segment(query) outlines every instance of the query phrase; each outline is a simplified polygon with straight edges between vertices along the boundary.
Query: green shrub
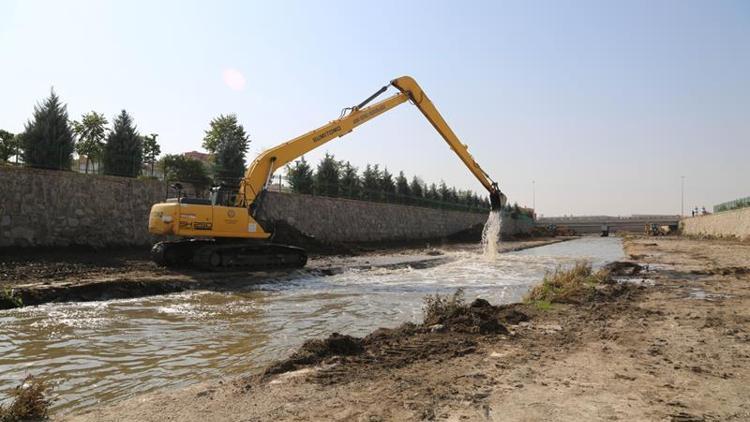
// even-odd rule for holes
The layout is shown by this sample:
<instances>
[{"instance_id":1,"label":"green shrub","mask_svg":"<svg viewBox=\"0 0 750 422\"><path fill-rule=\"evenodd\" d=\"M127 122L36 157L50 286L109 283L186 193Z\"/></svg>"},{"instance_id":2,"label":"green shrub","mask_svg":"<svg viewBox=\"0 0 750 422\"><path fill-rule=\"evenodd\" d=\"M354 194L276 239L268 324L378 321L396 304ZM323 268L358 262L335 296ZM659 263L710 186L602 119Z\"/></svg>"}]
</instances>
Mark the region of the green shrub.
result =
<instances>
[{"instance_id":1,"label":"green shrub","mask_svg":"<svg viewBox=\"0 0 750 422\"><path fill-rule=\"evenodd\" d=\"M536 300L531 302L529 302L533 305L538 309L542 311L547 311L551 309L552 309L552 304L550 301L546 300Z\"/></svg>"},{"instance_id":2,"label":"green shrub","mask_svg":"<svg viewBox=\"0 0 750 422\"><path fill-rule=\"evenodd\" d=\"M0 404L0 422L9 422L32 421L46 420L48 417L51 400L46 398L49 388L47 384L42 380L31 376L27 376L21 385L11 390L10 395L12 399L11 403L7 407Z\"/></svg>"},{"instance_id":3,"label":"green shrub","mask_svg":"<svg viewBox=\"0 0 750 422\"><path fill-rule=\"evenodd\" d=\"M5 309L21 307L23 306L23 302L21 298L17 296L14 290L8 287L4 287L0 292L0 309Z\"/></svg>"},{"instance_id":4,"label":"green shrub","mask_svg":"<svg viewBox=\"0 0 750 422\"><path fill-rule=\"evenodd\" d=\"M595 286L608 278L609 272L605 270L593 273L591 265L586 262L578 262L572 268L566 269L557 266L554 272L547 272L544 277L542 283L534 287L525 297L526 302L535 302L566 303L577 302L583 297L594 292Z\"/></svg>"},{"instance_id":5,"label":"green shrub","mask_svg":"<svg viewBox=\"0 0 750 422\"><path fill-rule=\"evenodd\" d=\"M458 288L451 297L447 295L443 296L437 294L424 297L424 305L423 309L424 315L424 323L427 325L437 324L458 314L465 307L464 292L462 288Z\"/></svg>"}]
</instances>

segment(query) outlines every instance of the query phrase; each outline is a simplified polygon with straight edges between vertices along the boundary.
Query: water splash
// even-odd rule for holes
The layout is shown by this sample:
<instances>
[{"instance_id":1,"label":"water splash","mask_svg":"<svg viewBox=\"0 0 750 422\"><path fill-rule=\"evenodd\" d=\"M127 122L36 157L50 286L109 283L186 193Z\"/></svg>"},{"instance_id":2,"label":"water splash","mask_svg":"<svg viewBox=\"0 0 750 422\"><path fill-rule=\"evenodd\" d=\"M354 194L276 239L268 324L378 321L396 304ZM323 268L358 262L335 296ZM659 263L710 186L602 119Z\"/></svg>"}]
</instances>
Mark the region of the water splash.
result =
<instances>
[{"instance_id":1,"label":"water splash","mask_svg":"<svg viewBox=\"0 0 750 422\"><path fill-rule=\"evenodd\" d=\"M488 259L494 259L498 251L498 244L500 240L500 233L502 217L500 211L491 211L485 224L483 229L481 242L482 244L484 257Z\"/></svg>"}]
</instances>

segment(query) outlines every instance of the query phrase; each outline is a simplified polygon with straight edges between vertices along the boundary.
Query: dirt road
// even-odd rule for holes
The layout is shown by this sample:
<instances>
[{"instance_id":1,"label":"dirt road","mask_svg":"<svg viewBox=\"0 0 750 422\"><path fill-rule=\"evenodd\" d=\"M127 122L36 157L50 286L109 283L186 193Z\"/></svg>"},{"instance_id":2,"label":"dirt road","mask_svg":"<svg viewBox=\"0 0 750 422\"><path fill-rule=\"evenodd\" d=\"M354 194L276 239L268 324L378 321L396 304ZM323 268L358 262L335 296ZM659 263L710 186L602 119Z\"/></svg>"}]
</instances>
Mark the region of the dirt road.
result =
<instances>
[{"instance_id":1,"label":"dirt road","mask_svg":"<svg viewBox=\"0 0 750 422\"><path fill-rule=\"evenodd\" d=\"M156 420L200 421L205 420L498 420L509 421L562 420L654 420L677 421L750 420L750 244L724 241L698 241L675 238L641 238L626 240L626 252L648 268L625 284L611 285L591 299L577 304L553 304L551 308L521 304L495 308L479 304L474 315L490 315L502 324L484 325L483 317L474 317L474 327L467 330L432 326L406 326L393 330L380 330L352 345L347 338L334 337L305 347L289 360L281 362L264 376L241 380L224 380L180 390L142 396L83 415L64 418L77 421ZM308 359L322 349L339 356L320 355L323 359Z\"/></svg>"}]
</instances>

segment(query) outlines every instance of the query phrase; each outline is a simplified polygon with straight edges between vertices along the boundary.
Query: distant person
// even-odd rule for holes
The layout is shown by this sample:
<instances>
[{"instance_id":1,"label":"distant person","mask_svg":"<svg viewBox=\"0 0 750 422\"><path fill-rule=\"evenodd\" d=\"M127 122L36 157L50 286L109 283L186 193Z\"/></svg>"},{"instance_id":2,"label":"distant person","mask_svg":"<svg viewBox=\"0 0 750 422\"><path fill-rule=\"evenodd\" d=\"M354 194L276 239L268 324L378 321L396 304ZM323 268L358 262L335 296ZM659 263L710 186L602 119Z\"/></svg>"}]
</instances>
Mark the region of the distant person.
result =
<instances>
[{"instance_id":1,"label":"distant person","mask_svg":"<svg viewBox=\"0 0 750 422\"><path fill-rule=\"evenodd\" d=\"M695 217L695 210L693 209L692 211L691 209L691 213L692 217Z\"/></svg>"}]
</instances>

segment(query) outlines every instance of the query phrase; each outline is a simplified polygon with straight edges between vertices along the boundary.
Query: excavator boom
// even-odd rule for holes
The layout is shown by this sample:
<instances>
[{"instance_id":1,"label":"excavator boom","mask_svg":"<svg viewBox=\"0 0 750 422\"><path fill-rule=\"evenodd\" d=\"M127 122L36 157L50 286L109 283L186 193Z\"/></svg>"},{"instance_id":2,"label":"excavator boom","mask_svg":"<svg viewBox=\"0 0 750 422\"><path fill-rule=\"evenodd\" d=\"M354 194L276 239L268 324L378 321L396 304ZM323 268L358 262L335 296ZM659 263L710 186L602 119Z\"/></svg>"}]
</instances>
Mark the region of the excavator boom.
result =
<instances>
[{"instance_id":1,"label":"excavator boom","mask_svg":"<svg viewBox=\"0 0 750 422\"><path fill-rule=\"evenodd\" d=\"M391 81L391 85L395 87L410 99L419 109L425 117L433 126L472 173L487 190L490 194L493 209L497 209L503 205L505 201L497 185L474 159L468 150L468 146L462 143L424 92L414 79L407 76L405 76Z\"/></svg>"},{"instance_id":2,"label":"excavator boom","mask_svg":"<svg viewBox=\"0 0 750 422\"><path fill-rule=\"evenodd\" d=\"M384 86L357 106L349 108L349 113L314 130L263 152L253 161L241 183L236 205L246 207L250 206L265 187L274 171L310 151L335 138L344 136L360 125L407 101L412 101L477 179L489 191L492 209L498 209L505 204L505 197L500 191L496 182L491 179L470 154L466 145L462 144L437 109L414 79L407 75L393 80L389 83L400 91L397 94L368 106L370 102L387 90L388 86Z\"/></svg>"}]
</instances>

